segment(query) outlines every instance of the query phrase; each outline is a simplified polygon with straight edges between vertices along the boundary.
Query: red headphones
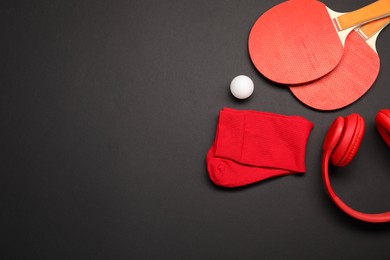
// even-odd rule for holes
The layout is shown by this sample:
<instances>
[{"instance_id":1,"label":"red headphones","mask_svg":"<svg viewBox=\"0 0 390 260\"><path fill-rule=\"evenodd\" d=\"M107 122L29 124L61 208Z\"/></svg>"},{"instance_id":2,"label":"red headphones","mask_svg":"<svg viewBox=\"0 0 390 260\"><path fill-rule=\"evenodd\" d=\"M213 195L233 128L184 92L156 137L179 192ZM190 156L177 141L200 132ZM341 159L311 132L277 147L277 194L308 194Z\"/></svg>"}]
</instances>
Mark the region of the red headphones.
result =
<instances>
[{"instance_id":1,"label":"red headphones","mask_svg":"<svg viewBox=\"0 0 390 260\"><path fill-rule=\"evenodd\" d=\"M333 202L342 210L349 215L355 218L363 221L375 223L390 222L390 212L371 214L359 212L349 207L336 195L331 186L329 176L329 159L334 166L344 167L350 162L356 154L364 134L365 127L363 118L355 113L344 118L342 117L337 117L330 127L324 140L323 146L322 169L322 176L326 190ZM378 131L385 143L390 147L390 110L386 109L382 109L377 114L375 120Z\"/></svg>"}]
</instances>

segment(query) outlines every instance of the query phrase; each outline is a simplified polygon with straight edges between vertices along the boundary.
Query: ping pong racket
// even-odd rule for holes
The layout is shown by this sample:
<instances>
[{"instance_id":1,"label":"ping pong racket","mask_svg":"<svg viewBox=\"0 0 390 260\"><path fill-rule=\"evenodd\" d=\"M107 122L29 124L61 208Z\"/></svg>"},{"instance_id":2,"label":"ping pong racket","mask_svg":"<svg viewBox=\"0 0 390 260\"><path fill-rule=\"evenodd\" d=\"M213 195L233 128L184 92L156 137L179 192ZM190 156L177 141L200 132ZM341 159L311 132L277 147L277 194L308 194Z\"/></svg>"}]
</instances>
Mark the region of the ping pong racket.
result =
<instances>
[{"instance_id":1,"label":"ping pong racket","mask_svg":"<svg viewBox=\"0 0 390 260\"><path fill-rule=\"evenodd\" d=\"M370 88L376 79L379 72L380 62L375 46L376 40L381 31L390 21L390 17L385 17L362 26L357 30L352 31L347 37L343 56L340 62L334 70L317 80L298 86L291 86L290 89L294 96L306 105L319 110L334 110L342 108L353 103L366 93Z\"/></svg>"},{"instance_id":2,"label":"ping pong racket","mask_svg":"<svg viewBox=\"0 0 390 260\"><path fill-rule=\"evenodd\" d=\"M319 1L311 0L288 0L273 7L260 16L251 29L248 41L248 48L251 59L257 70L270 80L284 84L302 84L319 78L333 70L340 61L343 54L344 43L347 36L353 29L360 25L379 18L390 15L390 0L377 1L355 11L347 13L339 13L332 10Z\"/></svg>"}]
</instances>

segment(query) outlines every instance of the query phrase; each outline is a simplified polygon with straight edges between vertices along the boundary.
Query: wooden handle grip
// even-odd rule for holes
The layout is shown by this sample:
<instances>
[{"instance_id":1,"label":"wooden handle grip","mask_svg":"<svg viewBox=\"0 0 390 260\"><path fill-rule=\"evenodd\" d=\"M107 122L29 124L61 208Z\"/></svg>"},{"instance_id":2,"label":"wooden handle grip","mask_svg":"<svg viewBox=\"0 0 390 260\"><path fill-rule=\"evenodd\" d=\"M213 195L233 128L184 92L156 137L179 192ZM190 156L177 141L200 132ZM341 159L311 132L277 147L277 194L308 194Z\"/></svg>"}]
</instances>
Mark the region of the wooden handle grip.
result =
<instances>
[{"instance_id":1,"label":"wooden handle grip","mask_svg":"<svg viewBox=\"0 0 390 260\"><path fill-rule=\"evenodd\" d=\"M359 28L359 33L364 36L365 39L368 39L376 33L385 27L390 21L390 16L380 19L379 19L364 25Z\"/></svg>"},{"instance_id":2,"label":"wooden handle grip","mask_svg":"<svg viewBox=\"0 0 390 260\"><path fill-rule=\"evenodd\" d=\"M366 23L370 21L390 15L390 0L380 0L366 6L355 11L344 14L336 18L337 19L340 30L342 30L358 25Z\"/></svg>"}]
</instances>

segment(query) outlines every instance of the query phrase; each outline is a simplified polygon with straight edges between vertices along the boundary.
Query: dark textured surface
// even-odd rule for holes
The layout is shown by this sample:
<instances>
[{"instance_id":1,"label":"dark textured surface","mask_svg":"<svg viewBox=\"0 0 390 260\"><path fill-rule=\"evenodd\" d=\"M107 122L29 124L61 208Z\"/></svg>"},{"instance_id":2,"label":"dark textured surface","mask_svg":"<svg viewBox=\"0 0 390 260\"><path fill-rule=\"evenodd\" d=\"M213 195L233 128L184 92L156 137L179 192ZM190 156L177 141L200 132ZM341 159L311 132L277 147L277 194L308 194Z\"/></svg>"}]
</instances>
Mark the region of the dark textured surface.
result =
<instances>
[{"instance_id":1,"label":"dark textured surface","mask_svg":"<svg viewBox=\"0 0 390 260\"><path fill-rule=\"evenodd\" d=\"M389 107L390 32L387 28L380 35L377 46L381 59L381 71L374 85L364 97L345 109L329 113L314 111L298 102L286 87L270 83L254 69L247 52L247 36L252 25L259 15L279 1L108 1L50 1L29 2L1 1L0 6L0 67L1 162L0 167L0 259L330 259L385 259L389 258L390 224L370 225L353 220L338 210L325 195L320 176L321 143L327 129L336 116L358 111L366 120L366 134L355 160L345 169L332 169L332 182L337 193L354 208L370 212L390 210L390 151L381 140L374 127L374 116L380 108ZM304 116L315 124L307 149L307 173L303 176L286 176L235 190L218 189L208 180L204 158L213 140L218 111L224 106L240 109L249 109ZM230 94L228 88L231 79L240 73L250 76L255 84L255 92L248 101L236 101ZM347 11L361 7L370 1L334 1L324 1L336 11Z\"/></svg>"}]
</instances>

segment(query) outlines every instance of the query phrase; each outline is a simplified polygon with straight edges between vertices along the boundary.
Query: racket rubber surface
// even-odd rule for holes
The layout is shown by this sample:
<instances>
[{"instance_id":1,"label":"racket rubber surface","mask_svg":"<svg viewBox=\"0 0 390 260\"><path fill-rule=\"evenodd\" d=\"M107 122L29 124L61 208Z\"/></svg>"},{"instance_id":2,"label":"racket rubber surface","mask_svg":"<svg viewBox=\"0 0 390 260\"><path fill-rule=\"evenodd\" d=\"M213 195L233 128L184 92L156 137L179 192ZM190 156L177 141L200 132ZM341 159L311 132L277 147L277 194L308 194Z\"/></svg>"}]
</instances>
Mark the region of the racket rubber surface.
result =
<instances>
[{"instance_id":1,"label":"racket rubber surface","mask_svg":"<svg viewBox=\"0 0 390 260\"><path fill-rule=\"evenodd\" d=\"M308 0L290 0L273 7L259 17L253 26L249 35L248 46L250 57L257 70L267 78L278 83L287 84L300 84L309 82L319 78L330 72L337 65L341 58L343 51L343 47L332 21L324 4L318 1Z\"/></svg>"},{"instance_id":2,"label":"racket rubber surface","mask_svg":"<svg viewBox=\"0 0 390 260\"><path fill-rule=\"evenodd\" d=\"M340 62L336 68L328 74L318 80L305 84L297 86L291 86L290 89L294 96L306 105L319 110L334 110L342 108L351 104L364 95L371 87L375 81L378 75L380 67L380 60L378 55L359 35L356 31L352 31L347 37L343 56Z\"/></svg>"}]
</instances>

